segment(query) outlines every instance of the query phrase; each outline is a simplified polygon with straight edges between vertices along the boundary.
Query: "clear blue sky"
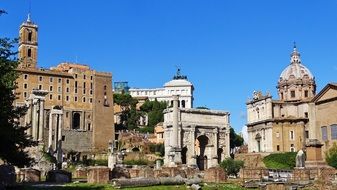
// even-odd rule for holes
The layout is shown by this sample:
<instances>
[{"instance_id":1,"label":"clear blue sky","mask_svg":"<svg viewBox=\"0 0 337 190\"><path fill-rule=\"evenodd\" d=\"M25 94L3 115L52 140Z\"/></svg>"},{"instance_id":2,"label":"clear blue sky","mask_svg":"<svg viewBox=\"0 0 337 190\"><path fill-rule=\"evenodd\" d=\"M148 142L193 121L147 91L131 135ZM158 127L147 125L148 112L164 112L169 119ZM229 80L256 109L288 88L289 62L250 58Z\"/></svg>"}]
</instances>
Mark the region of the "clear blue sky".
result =
<instances>
[{"instance_id":1,"label":"clear blue sky","mask_svg":"<svg viewBox=\"0 0 337 190\"><path fill-rule=\"evenodd\" d=\"M103 0L96 1L82 0L31 0L32 20L39 25L39 53L38 64L42 67L51 67L63 61L75 61L89 65L95 70L113 72L113 81L128 81L131 87L160 87L174 75L177 64L195 86L195 106L206 106L210 108L230 111L232 126L239 131L246 122L246 111L245 102L254 90L270 91L276 99L276 86L280 73L289 63L293 42L295 40L302 55L302 61L315 75L319 91L326 83L337 81L337 1L333 0L318 1L314 0L211 0ZM0 7L7 11L8 15L0 17L0 37L17 37L19 25L26 19L29 8L29 0L0 0Z\"/></svg>"}]
</instances>

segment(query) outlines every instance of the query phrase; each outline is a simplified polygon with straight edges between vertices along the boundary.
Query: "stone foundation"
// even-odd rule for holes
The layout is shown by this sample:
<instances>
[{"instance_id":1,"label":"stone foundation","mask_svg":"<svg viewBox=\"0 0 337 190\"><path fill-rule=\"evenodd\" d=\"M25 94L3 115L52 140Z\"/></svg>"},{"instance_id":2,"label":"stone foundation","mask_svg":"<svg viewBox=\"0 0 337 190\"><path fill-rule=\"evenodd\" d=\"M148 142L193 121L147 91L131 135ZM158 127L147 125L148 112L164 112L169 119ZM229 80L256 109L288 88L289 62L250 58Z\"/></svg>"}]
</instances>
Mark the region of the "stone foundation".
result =
<instances>
[{"instance_id":1,"label":"stone foundation","mask_svg":"<svg viewBox=\"0 0 337 190\"><path fill-rule=\"evenodd\" d=\"M90 167L88 171L87 179L88 183L101 184L107 184L109 182L110 178L110 169L107 167Z\"/></svg>"},{"instance_id":2,"label":"stone foundation","mask_svg":"<svg viewBox=\"0 0 337 190\"><path fill-rule=\"evenodd\" d=\"M216 168L211 168L205 171L204 173L204 177L203 181L207 183L218 183L225 182L227 180L227 176L224 170L225 169L223 169L219 167L214 167Z\"/></svg>"}]
</instances>

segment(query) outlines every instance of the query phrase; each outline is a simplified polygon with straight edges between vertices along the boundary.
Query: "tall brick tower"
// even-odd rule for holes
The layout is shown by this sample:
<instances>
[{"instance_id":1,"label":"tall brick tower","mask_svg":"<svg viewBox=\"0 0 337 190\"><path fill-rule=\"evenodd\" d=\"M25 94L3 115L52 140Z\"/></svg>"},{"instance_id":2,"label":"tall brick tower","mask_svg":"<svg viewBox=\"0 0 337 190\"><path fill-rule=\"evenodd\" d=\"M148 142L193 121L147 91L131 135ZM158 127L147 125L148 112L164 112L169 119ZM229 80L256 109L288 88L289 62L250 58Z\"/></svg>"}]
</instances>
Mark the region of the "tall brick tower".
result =
<instances>
[{"instance_id":1,"label":"tall brick tower","mask_svg":"<svg viewBox=\"0 0 337 190\"><path fill-rule=\"evenodd\" d=\"M36 25L31 21L30 14L28 14L28 17L26 21L21 24L19 34L19 57L20 63L19 68L37 68L37 59L38 41L37 37L38 33L38 26Z\"/></svg>"}]
</instances>

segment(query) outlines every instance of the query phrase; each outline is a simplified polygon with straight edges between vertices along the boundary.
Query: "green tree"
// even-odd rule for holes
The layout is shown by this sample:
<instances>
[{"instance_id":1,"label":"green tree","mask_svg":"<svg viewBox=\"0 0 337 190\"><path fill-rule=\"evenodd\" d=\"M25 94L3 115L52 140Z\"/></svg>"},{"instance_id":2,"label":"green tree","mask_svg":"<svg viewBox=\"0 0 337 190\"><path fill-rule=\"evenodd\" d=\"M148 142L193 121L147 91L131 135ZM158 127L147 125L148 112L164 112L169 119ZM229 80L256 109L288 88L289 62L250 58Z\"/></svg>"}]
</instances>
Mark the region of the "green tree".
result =
<instances>
[{"instance_id":1,"label":"green tree","mask_svg":"<svg viewBox=\"0 0 337 190\"><path fill-rule=\"evenodd\" d=\"M225 170L228 175L232 175L237 176L240 171L240 169L244 167L244 162L240 160L235 160L232 158L228 158L226 159L222 162L220 163L220 167L221 167Z\"/></svg>"},{"instance_id":2,"label":"green tree","mask_svg":"<svg viewBox=\"0 0 337 190\"><path fill-rule=\"evenodd\" d=\"M117 130L126 129L132 130L133 129L137 128L138 124L138 120L141 115L141 113L137 111L136 107L138 102L137 100L131 97L131 95L127 94L114 94L114 103L115 103L121 107L121 116L120 114L121 121L121 125L116 127Z\"/></svg>"},{"instance_id":3,"label":"green tree","mask_svg":"<svg viewBox=\"0 0 337 190\"><path fill-rule=\"evenodd\" d=\"M159 123L164 121L164 116L163 112L167 107L167 106L166 102L160 102L156 100L155 101L151 101L147 100L140 108L141 111L147 113L148 115L148 127L152 129L155 128L153 127Z\"/></svg>"},{"instance_id":4,"label":"green tree","mask_svg":"<svg viewBox=\"0 0 337 190\"><path fill-rule=\"evenodd\" d=\"M230 148L233 148L242 146L244 141L242 137L240 135L236 134L235 130L232 128L230 128Z\"/></svg>"},{"instance_id":5,"label":"green tree","mask_svg":"<svg viewBox=\"0 0 337 190\"><path fill-rule=\"evenodd\" d=\"M21 126L19 122L19 118L25 115L27 108L25 107L14 107L15 96L14 92L16 88L16 84L15 82L18 76L16 69L19 63L16 57L17 53L12 51L12 50L17 42L17 40L11 40L7 38L0 38L0 132L0 158L5 162L9 164L15 165L19 167L29 166L33 161L33 159L29 157L28 153L25 149L32 146L36 145L36 142L34 142L26 135L25 130L31 126ZM0 15L5 13L4 11L0 11Z\"/></svg>"},{"instance_id":6,"label":"green tree","mask_svg":"<svg viewBox=\"0 0 337 190\"><path fill-rule=\"evenodd\" d=\"M332 147L325 153L326 155L326 161L328 164L328 165L337 169L337 146L336 142L334 142Z\"/></svg>"}]
</instances>

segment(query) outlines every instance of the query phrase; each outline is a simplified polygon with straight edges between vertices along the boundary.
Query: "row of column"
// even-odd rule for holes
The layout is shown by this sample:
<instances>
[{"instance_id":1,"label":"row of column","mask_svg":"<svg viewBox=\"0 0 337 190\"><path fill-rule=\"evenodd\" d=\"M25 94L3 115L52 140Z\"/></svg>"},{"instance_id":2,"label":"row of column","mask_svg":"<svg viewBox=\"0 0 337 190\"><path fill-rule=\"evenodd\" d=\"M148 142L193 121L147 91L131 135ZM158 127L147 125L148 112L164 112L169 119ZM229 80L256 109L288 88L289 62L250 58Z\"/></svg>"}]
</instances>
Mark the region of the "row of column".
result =
<instances>
[{"instance_id":1,"label":"row of column","mask_svg":"<svg viewBox=\"0 0 337 190\"><path fill-rule=\"evenodd\" d=\"M27 113L25 117L25 123L27 124L31 124L31 127L27 130L27 134L32 136L33 140L36 141L42 141L43 139L43 130L45 118L44 115L44 108L45 102L44 98L30 98L26 103L28 107L28 109Z\"/></svg>"}]
</instances>

